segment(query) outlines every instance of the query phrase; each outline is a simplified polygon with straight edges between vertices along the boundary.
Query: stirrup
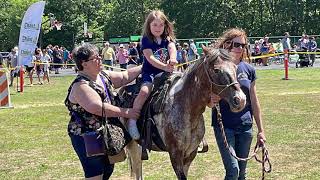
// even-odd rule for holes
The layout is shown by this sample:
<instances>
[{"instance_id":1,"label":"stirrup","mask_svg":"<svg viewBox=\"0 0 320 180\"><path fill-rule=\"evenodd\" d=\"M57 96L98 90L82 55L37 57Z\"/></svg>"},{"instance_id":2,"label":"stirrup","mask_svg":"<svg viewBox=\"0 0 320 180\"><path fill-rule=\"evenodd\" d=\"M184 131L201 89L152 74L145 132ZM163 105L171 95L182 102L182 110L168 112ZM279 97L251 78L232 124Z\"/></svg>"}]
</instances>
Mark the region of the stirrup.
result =
<instances>
[{"instance_id":1,"label":"stirrup","mask_svg":"<svg viewBox=\"0 0 320 180\"><path fill-rule=\"evenodd\" d=\"M199 145L198 146L198 153L204 153L208 151L208 145L204 137L203 138Z\"/></svg>"}]
</instances>

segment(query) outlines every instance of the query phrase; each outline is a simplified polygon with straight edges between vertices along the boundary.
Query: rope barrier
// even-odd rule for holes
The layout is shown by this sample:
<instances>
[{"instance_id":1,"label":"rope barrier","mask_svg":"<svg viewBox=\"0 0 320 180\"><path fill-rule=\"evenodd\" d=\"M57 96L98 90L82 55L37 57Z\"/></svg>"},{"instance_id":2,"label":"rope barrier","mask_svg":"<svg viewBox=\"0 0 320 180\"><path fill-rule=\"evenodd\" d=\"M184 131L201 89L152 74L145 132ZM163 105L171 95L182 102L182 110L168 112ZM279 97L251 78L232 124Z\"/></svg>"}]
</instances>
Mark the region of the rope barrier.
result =
<instances>
[{"instance_id":1,"label":"rope barrier","mask_svg":"<svg viewBox=\"0 0 320 180\"><path fill-rule=\"evenodd\" d=\"M269 54L257 56L251 56L250 59L253 59L251 60L256 59L268 57L272 57L282 55L285 53L272 53L274 54Z\"/></svg>"},{"instance_id":2,"label":"rope barrier","mask_svg":"<svg viewBox=\"0 0 320 180\"><path fill-rule=\"evenodd\" d=\"M257 56L251 56L250 59L252 60L261 58L272 57L283 55L286 53L281 52L283 53L276 53L263 55ZM287 52L290 54L319 54L320 56L320 52ZM192 63L200 59L196 59L196 60L185 62L187 63L183 63L176 65L178 67L183 66L183 65Z\"/></svg>"},{"instance_id":3,"label":"rope barrier","mask_svg":"<svg viewBox=\"0 0 320 180\"><path fill-rule=\"evenodd\" d=\"M5 68L0 68L0 72L10 72L12 70L17 70L15 69L20 68L20 66L15 67L17 68L9 68L3 67Z\"/></svg>"},{"instance_id":4,"label":"rope barrier","mask_svg":"<svg viewBox=\"0 0 320 180\"><path fill-rule=\"evenodd\" d=\"M274 54L269 54L257 56L251 56L250 59L256 59L261 58L270 57L282 55L286 54L284 53L272 53ZM288 52L288 54L316 54L320 55L320 52Z\"/></svg>"},{"instance_id":5,"label":"rope barrier","mask_svg":"<svg viewBox=\"0 0 320 180\"><path fill-rule=\"evenodd\" d=\"M277 56L284 55L284 53L272 53L274 54L269 54L257 56L252 56L249 58L253 60L255 59L271 57ZM76 64L72 63L73 64L56 63L49 63L37 62L33 62L33 64L42 64L53 65L70 66L76 66ZM288 52L288 54L311 54L320 55L320 52ZM193 63L199 60L199 58L197 59L183 63L180 63L174 66L178 67L182 66L184 65ZM127 69L119 68L114 66L103 64L104 67L106 67L114 69L122 70L126 70ZM3 67L5 68L0 68L0 72L5 72L10 71L16 69L14 68L9 68Z\"/></svg>"},{"instance_id":6,"label":"rope barrier","mask_svg":"<svg viewBox=\"0 0 320 180\"><path fill-rule=\"evenodd\" d=\"M288 52L288 54L320 54L320 52Z\"/></svg>"},{"instance_id":7,"label":"rope barrier","mask_svg":"<svg viewBox=\"0 0 320 180\"><path fill-rule=\"evenodd\" d=\"M7 68L0 68L0 72L9 72L9 69Z\"/></svg>"},{"instance_id":8,"label":"rope barrier","mask_svg":"<svg viewBox=\"0 0 320 180\"><path fill-rule=\"evenodd\" d=\"M184 65L193 63L199 60L199 58L197 59L183 63L180 63L174 66L178 67L183 66Z\"/></svg>"}]
</instances>

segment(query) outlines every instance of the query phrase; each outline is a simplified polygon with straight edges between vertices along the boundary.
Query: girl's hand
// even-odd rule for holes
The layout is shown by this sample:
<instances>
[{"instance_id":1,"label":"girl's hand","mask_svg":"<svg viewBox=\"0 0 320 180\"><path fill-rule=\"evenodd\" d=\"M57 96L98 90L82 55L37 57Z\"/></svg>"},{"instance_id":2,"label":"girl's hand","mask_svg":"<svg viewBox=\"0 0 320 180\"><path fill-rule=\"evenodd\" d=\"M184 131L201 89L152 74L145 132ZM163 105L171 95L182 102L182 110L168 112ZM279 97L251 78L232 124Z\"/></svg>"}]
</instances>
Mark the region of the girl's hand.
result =
<instances>
[{"instance_id":1,"label":"girl's hand","mask_svg":"<svg viewBox=\"0 0 320 180\"><path fill-rule=\"evenodd\" d=\"M140 110L135 109L131 108L127 108L129 109L126 109L124 117L128 118L129 119L139 119L140 115Z\"/></svg>"},{"instance_id":2,"label":"girl's hand","mask_svg":"<svg viewBox=\"0 0 320 180\"><path fill-rule=\"evenodd\" d=\"M174 65L172 65L168 63L168 65L167 63L164 70L167 72L171 72L169 73L173 72L174 68Z\"/></svg>"},{"instance_id":3,"label":"girl's hand","mask_svg":"<svg viewBox=\"0 0 320 180\"><path fill-rule=\"evenodd\" d=\"M167 63L172 65L174 66L179 63L178 62L176 59L169 59Z\"/></svg>"}]
</instances>

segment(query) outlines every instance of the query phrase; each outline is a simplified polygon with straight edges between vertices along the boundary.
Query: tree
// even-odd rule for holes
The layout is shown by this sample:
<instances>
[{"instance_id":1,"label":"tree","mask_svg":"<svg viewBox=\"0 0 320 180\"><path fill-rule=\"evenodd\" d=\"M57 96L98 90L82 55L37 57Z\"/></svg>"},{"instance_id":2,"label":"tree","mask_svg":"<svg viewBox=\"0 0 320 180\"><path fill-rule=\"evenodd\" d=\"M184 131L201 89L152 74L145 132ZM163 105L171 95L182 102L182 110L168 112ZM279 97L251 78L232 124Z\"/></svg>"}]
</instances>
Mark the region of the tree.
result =
<instances>
[{"instance_id":1,"label":"tree","mask_svg":"<svg viewBox=\"0 0 320 180\"><path fill-rule=\"evenodd\" d=\"M294 35L299 35L303 33L312 34L318 34L318 27L317 26L320 22L320 1L316 0L177 0L173 1L169 0L77 0L70 1L58 0L48 0L45 7L45 11L43 20L42 43L43 47L49 44L65 46L70 49L76 44L82 41L100 41L119 36L124 37L141 34L145 17L151 10L160 9L174 22L176 36L179 38L188 38L205 37L210 38L217 37L225 30L232 27L239 27L245 29L249 36L280 35L287 31ZM1 13L0 16L0 50L7 50L18 44L18 40L21 22L24 13L30 5L37 0L6 0L0 6ZM60 32L55 29L51 29L47 21L49 13L53 13L57 21L61 21L63 25ZM84 21L88 24L88 31L94 34L90 40L84 33L83 28Z\"/></svg>"},{"instance_id":2,"label":"tree","mask_svg":"<svg viewBox=\"0 0 320 180\"><path fill-rule=\"evenodd\" d=\"M2 2L0 6L0 38L0 50L4 51L8 51L13 47L18 45L20 29L22 19L25 12L28 8L30 4L31 4L37 1L35 0L26 0L22 1L14 0L9 0Z\"/></svg>"},{"instance_id":3,"label":"tree","mask_svg":"<svg viewBox=\"0 0 320 180\"><path fill-rule=\"evenodd\" d=\"M146 16L150 11L159 7L161 1L155 1L157 0L152 1L138 0L128 0L124 1L120 0L115 1L111 2L113 9L110 9L110 13L105 25L105 38L120 37L118 36L127 37L131 35L140 35L142 32L143 24Z\"/></svg>"}]
</instances>

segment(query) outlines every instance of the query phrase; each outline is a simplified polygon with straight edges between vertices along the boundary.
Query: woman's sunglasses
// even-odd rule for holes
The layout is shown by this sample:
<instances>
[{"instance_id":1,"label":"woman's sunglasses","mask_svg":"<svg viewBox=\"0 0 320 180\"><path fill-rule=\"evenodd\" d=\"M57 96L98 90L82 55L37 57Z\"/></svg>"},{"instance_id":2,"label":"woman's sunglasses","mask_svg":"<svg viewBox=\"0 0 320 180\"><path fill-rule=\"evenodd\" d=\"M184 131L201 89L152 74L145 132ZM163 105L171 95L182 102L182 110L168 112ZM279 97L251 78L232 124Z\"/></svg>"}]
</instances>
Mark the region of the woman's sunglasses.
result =
<instances>
[{"instance_id":1,"label":"woman's sunglasses","mask_svg":"<svg viewBox=\"0 0 320 180\"><path fill-rule=\"evenodd\" d=\"M232 42L232 47L235 48L240 48L240 46L243 50L246 46L246 44L244 44L236 42Z\"/></svg>"},{"instance_id":2,"label":"woman's sunglasses","mask_svg":"<svg viewBox=\"0 0 320 180\"><path fill-rule=\"evenodd\" d=\"M96 60L96 59L101 60L101 57L98 55L94 55L94 56L84 61L86 62Z\"/></svg>"}]
</instances>

